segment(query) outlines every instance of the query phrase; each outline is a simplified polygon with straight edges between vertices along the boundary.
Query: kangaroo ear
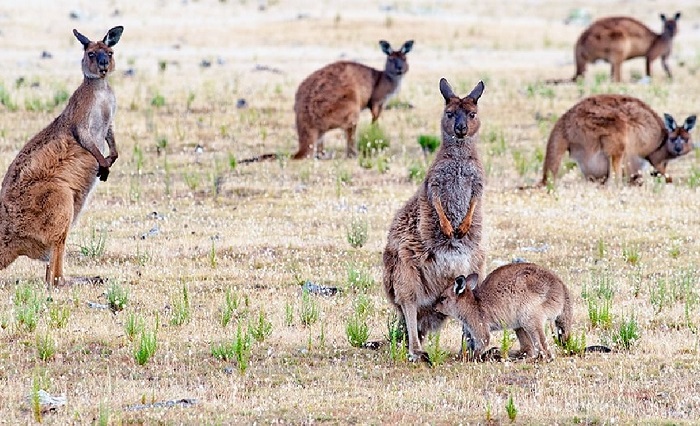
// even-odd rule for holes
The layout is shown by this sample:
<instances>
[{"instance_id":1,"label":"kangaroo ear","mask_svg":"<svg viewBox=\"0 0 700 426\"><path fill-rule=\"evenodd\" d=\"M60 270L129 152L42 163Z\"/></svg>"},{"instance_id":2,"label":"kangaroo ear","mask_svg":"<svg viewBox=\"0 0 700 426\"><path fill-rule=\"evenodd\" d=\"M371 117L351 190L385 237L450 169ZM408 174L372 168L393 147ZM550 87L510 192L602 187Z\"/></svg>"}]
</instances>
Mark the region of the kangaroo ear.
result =
<instances>
[{"instance_id":1,"label":"kangaroo ear","mask_svg":"<svg viewBox=\"0 0 700 426\"><path fill-rule=\"evenodd\" d=\"M405 42L400 50L401 53L406 54L411 51L414 43L413 39Z\"/></svg>"},{"instance_id":2,"label":"kangaroo ear","mask_svg":"<svg viewBox=\"0 0 700 426\"><path fill-rule=\"evenodd\" d=\"M464 276L465 275L459 275L455 280L454 289L454 293L458 296L462 294L466 288L467 280Z\"/></svg>"},{"instance_id":3,"label":"kangaroo ear","mask_svg":"<svg viewBox=\"0 0 700 426\"><path fill-rule=\"evenodd\" d=\"M677 127L677 125L673 117L667 113L664 113L664 121L666 129L670 132L674 131Z\"/></svg>"},{"instance_id":4,"label":"kangaroo ear","mask_svg":"<svg viewBox=\"0 0 700 426\"><path fill-rule=\"evenodd\" d=\"M478 83L467 97L472 98L476 104L483 93L485 87L483 81L479 81L479 83Z\"/></svg>"},{"instance_id":5,"label":"kangaroo ear","mask_svg":"<svg viewBox=\"0 0 700 426\"><path fill-rule=\"evenodd\" d=\"M108 47L112 47L118 43L122 34L123 30L123 26L116 26L108 31L103 40L103 41Z\"/></svg>"},{"instance_id":6,"label":"kangaroo ear","mask_svg":"<svg viewBox=\"0 0 700 426\"><path fill-rule=\"evenodd\" d=\"M684 123L683 128L687 131L689 131L693 129L696 123L696 117L697 116L694 115L687 117Z\"/></svg>"},{"instance_id":7,"label":"kangaroo ear","mask_svg":"<svg viewBox=\"0 0 700 426\"><path fill-rule=\"evenodd\" d=\"M661 22L666 22L667 18L666 20L666 15L663 13L662 13L659 15L661 20L663 21Z\"/></svg>"},{"instance_id":8,"label":"kangaroo ear","mask_svg":"<svg viewBox=\"0 0 700 426\"><path fill-rule=\"evenodd\" d=\"M677 21L681 16L681 12L677 12L674 17L674 21L675 20Z\"/></svg>"},{"instance_id":9,"label":"kangaroo ear","mask_svg":"<svg viewBox=\"0 0 700 426\"><path fill-rule=\"evenodd\" d=\"M383 53L387 54L385 55L389 55L394 52L393 51L390 45L391 44L384 40L380 40L379 43L380 46Z\"/></svg>"},{"instance_id":10,"label":"kangaroo ear","mask_svg":"<svg viewBox=\"0 0 700 426\"><path fill-rule=\"evenodd\" d=\"M73 33L78 40L79 41L80 41L84 48L85 49L90 42L90 40L75 29L73 29Z\"/></svg>"},{"instance_id":11,"label":"kangaroo ear","mask_svg":"<svg viewBox=\"0 0 700 426\"><path fill-rule=\"evenodd\" d=\"M440 91L444 98L447 104L451 98L452 98L456 97L450 85L446 79L445 78L441 78L439 88L440 86Z\"/></svg>"},{"instance_id":12,"label":"kangaroo ear","mask_svg":"<svg viewBox=\"0 0 700 426\"><path fill-rule=\"evenodd\" d=\"M473 273L468 276L466 280L468 285L469 285L470 290L473 291L476 287L478 283L478 274L474 273Z\"/></svg>"}]
</instances>

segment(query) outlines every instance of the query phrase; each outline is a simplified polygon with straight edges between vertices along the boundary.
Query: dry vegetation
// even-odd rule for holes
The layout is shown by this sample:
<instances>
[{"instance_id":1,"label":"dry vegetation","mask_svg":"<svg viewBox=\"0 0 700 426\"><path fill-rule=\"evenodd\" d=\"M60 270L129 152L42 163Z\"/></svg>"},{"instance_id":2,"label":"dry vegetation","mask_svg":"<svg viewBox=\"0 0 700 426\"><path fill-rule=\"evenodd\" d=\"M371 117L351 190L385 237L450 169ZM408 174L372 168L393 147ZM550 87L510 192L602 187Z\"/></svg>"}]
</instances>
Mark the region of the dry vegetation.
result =
<instances>
[{"instance_id":1,"label":"dry vegetation","mask_svg":"<svg viewBox=\"0 0 700 426\"><path fill-rule=\"evenodd\" d=\"M671 61L676 80L666 81L657 62L651 85L629 83L643 72L643 60L623 64L623 84L608 83L608 64L592 66L583 85L544 86L537 81L574 75L572 47L583 25L563 23L574 7L557 1L443 2L396 1L388 11L373 2L336 2L270 1L263 12L255 1L89 2L47 2L28 0L3 7L0 60L0 169L3 174L21 146L59 113L68 94L80 83L80 47L71 34L72 27L95 38L115 24L125 25L124 37L115 49L118 69L111 81L119 103L115 131L121 155L106 183L101 183L70 237L65 268L68 275L105 277L105 285L78 285L49 292L42 286L43 263L22 258L0 273L0 418L9 423L30 423L36 416L26 398L36 387L67 398L67 405L41 419L46 423L309 423L458 423L509 422L506 404L512 396L517 423L690 423L700 418L700 292L698 288L700 256L700 155L692 154L670 165L675 182L667 186L647 176L643 187L602 187L585 182L575 169L559 180L555 193L515 189L538 180L546 138L555 119L583 95L608 92L638 95L656 110L682 117L699 112L700 8L695 2L577 2L595 17L611 13L633 15L658 31L658 12L683 11ZM440 344L450 355L434 368L391 358L388 344L375 351L351 347L345 334L348 321L363 304L371 340L385 340L390 309L381 290L381 254L392 215L416 189L408 171L426 166L416 140L420 134L438 134L442 102L437 81L445 75L461 95L483 78L481 151L488 177L484 208L488 269L518 256L555 270L573 291L576 334L585 333L588 344L609 344L613 353L566 356L560 351L552 363L503 362L463 363L458 358L460 327L452 320L444 327ZM344 159L343 134L327 134L326 146L338 159L319 161L277 161L231 168L231 161L269 152L293 153L297 145L292 106L296 85L315 68L342 57L381 67L384 58L377 40L416 40L399 100L415 108L386 110L378 122L391 140L385 167ZM213 357L212 349L235 341L239 324L243 332L261 317L271 324L271 333L261 341L251 340L249 365ZM128 337L126 324L142 318L147 332L156 328L157 352L141 366L133 355L141 336ZM89 307L88 302L104 303L113 285L128 292L125 308L117 312ZM303 299L300 284L306 280L343 289L341 295ZM611 288L610 318L593 327L588 308ZM182 398L196 398L195 406L128 411L129 406ZM368 225L368 243L356 249L346 242L350 222ZM634 317L641 337L628 348L615 336ZM221 324L227 293L240 302L225 327ZM37 294L36 329L21 296ZM367 289L349 282L350 269L366 274ZM310 299L318 311L318 320L302 314ZM184 309L183 286L187 289L189 310ZM238 98L247 100L247 108L236 108ZM43 49L54 57L41 59Z\"/></svg>"}]
</instances>

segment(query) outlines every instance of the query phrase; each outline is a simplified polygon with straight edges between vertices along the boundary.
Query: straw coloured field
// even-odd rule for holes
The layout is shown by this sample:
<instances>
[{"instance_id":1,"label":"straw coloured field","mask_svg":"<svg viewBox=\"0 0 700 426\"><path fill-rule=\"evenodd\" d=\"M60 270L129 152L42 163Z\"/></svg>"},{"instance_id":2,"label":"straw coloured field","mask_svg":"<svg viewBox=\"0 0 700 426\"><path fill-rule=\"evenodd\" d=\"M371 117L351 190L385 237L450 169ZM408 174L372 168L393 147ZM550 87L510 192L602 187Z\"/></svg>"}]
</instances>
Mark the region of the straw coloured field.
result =
<instances>
[{"instance_id":1,"label":"straw coloured field","mask_svg":"<svg viewBox=\"0 0 700 426\"><path fill-rule=\"evenodd\" d=\"M102 278L53 290L43 284L45 264L22 257L0 273L0 418L7 423L92 424L373 423L380 424L465 423L569 424L694 423L700 416L700 149L669 164L672 185L645 174L643 186L589 184L570 161L553 191L517 188L538 182L547 137L556 119L584 95L622 92L641 98L660 114L668 111L679 122L700 111L700 6L695 2L500 1L462 2L397 1L389 2L199 0L164 2L115 1L95 2L28 0L5 5L0 12L0 171L3 175L22 145L58 115L81 80L81 45L72 35L73 28L96 40L117 24L126 28L115 50L117 69L110 79L118 101L115 134L120 156L106 182L100 182L69 237L65 266L67 276ZM463 362L459 356L461 327L453 320L427 342L434 365L408 363L403 347L389 342L393 310L382 292L382 253L392 216L416 190L430 161L417 142L421 136L437 136L444 103L437 82L445 76L462 97L481 79L487 88L479 102L481 123L479 148L487 178L483 209L488 271L519 257L554 270L570 288L574 303L574 334L581 345L606 345L612 352L568 355L559 347L554 362ZM348 59L383 68L382 38L397 48L408 39L416 40L400 92L378 121L389 147L364 160L346 159L344 133L335 130L325 137L329 159L289 161L297 146L293 107L296 87L312 71L335 60ZM573 45L589 19L613 14L633 16L660 32L659 13L673 14L683 12L669 63L675 79L667 80L659 62L653 64L653 80L643 85L644 60L624 63L621 84L609 83L609 64L595 64L579 84L545 85L544 80L574 76ZM38 390L67 399L56 411L41 413ZM491 344L500 349L517 349L514 333L493 332ZM301 291L306 281L341 290L331 297ZM245 165L238 161L265 153L277 153L280 159ZM360 347L365 340L383 342L377 350ZM359 134L369 124L370 114L362 113Z\"/></svg>"}]
</instances>

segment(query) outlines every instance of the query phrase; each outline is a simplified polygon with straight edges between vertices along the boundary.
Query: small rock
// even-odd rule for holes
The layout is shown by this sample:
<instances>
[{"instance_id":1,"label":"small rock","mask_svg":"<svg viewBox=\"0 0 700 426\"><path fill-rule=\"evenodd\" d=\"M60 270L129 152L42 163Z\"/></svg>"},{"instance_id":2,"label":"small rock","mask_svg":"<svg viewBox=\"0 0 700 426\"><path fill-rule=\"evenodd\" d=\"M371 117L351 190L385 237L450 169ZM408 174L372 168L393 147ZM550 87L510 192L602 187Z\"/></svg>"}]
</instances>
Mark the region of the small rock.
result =
<instances>
[{"instance_id":1,"label":"small rock","mask_svg":"<svg viewBox=\"0 0 700 426\"><path fill-rule=\"evenodd\" d=\"M41 58L44 59L52 59L52 57L53 57L51 53L45 50L43 52L42 50Z\"/></svg>"},{"instance_id":2,"label":"small rock","mask_svg":"<svg viewBox=\"0 0 700 426\"><path fill-rule=\"evenodd\" d=\"M247 101L243 98L239 98L236 103L236 108L241 109L246 108L247 106Z\"/></svg>"},{"instance_id":3,"label":"small rock","mask_svg":"<svg viewBox=\"0 0 700 426\"><path fill-rule=\"evenodd\" d=\"M335 287L330 287L317 284L307 280L303 285L302 288L303 291L307 291L308 293L317 294L325 296L333 296L337 294L339 290Z\"/></svg>"},{"instance_id":4,"label":"small rock","mask_svg":"<svg viewBox=\"0 0 700 426\"><path fill-rule=\"evenodd\" d=\"M52 396L46 391L41 388L38 392L38 398L42 413L56 410L60 407L66 404L67 400L66 396ZM34 404L34 402L36 395L30 394L27 397L27 401L30 406Z\"/></svg>"}]
</instances>

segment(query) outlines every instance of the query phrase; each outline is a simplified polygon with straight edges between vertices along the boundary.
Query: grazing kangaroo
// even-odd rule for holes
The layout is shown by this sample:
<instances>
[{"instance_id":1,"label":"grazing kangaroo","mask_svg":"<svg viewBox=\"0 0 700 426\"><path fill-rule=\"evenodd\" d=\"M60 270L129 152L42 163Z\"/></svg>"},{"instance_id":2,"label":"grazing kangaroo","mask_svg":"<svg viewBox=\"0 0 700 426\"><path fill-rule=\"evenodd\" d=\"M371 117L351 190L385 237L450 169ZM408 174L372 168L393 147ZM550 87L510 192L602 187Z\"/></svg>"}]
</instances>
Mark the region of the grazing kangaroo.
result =
<instances>
[{"instance_id":1,"label":"grazing kangaroo","mask_svg":"<svg viewBox=\"0 0 700 426\"><path fill-rule=\"evenodd\" d=\"M446 103L441 123L442 143L417 192L396 214L388 232L388 240L383 255L384 270L383 283L388 300L394 304L405 323L408 337L409 360L428 359L422 348L422 341L427 333L440 327L446 316L434 311L432 307L445 288L450 287L457 276L483 272L484 252L481 246L482 228L481 200L484 189L484 172L477 150L478 133L480 126L477 103L484 90L484 82L479 82L467 97L460 98L454 94L448 82L443 78L440 82L440 90Z\"/></svg>"},{"instance_id":2,"label":"grazing kangaroo","mask_svg":"<svg viewBox=\"0 0 700 426\"><path fill-rule=\"evenodd\" d=\"M566 152L575 160L586 178L590 180L606 182L612 171L618 179L624 173L632 183L641 183L642 170L646 162L651 163L657 173L665 176L668 183L672 182L672 178L665 173L669 161L687 154L693 149L690 132L696 121L696 115L688 116L682 126L678 126L671 115L665 114L663 120L643 101L627 95L603 94L586 98L577 103L559 118L549 136L540 186L545 186L549 179L553 183L556 178L562 158Z\"/></svg>"},{"instance_id":3,"label":"grazing kangaroo","mask_svg":"<svg viewBox=\"0 0 700 426\"><path fill-rule=\"evenodd\" d=\"M491 330L514 329L519 340L521 352L529 358L553 358L546 342L544 326L548 320L555 322L557 339L562 342L566 342L570 335L573 316L570 296L567 288L553 272L532 263L515 263L502 266L490 273L477 288L478 276L474 273L465 278L463 275L456 278L453 288L445 289L435 308L439 313L459 319L472 337L468 342L476 360L480 357L489 343Z\"/></svg>"},{"instance_id":4,"label":"grazing kangaroo","mask_svg":"<svg viewBox=\"0 0 700 426\"><path fill-rule=\"evenodd\" d=\"M299 159L311 157L314 153L314 147L319 156L323 154L323 133L338 128L345 130L347 140L347 157L357 156L355 144L355 132L361 110L370 108L373 124L377 121L387 100L398 91L403 77L409 69L405 55L413 48L413 40L406 41L399 50L393 50L388 42L383 40L378 43L387 57L384 70L380 71L362 64L348 61L341 61L330 64L314 72L300 84L296 93L294 106L299 143L299 150L292 158Z\"/></svg>"},{"instance_id":5,"label":"grazing kangaroo","mask_svg":"<svg viewBox=\"0 0 700 426\"><path fill-rule=\"evenodd\" d=\"M575 54L576 72L573 81L584 74L587 63L591 63L601 59L610 63L612 67L611 74L613 81L621 82L621 64L626 60L638 57L646 57L646 76L651 77L651 63L660 56L662 65L668 77L673 78L667 62L672 46L672 41L677 32L677 22L681 15L679 11L672 19L668 19L664 14L659 14L663 24L663 31L660 35L654 32L637 20L629 17L610 17L597 20L586 29L577 40L575 47Z\"/></svg>"},{"instance_id":6,"label":"grazing kangaroo","mask_svg":"<svg viewBox=\"0 0 700 426\"><path fill-rule=\"evenodd\" d=\"M54 121L31 139L20 151L9 167L0 189L0 269L4 269L20 255L48 261L45 280L48 285L64 284L63 261L67 236L70 228L77 218L98 178L103 181L107 179L110 168L118 156L115 143L112 123L116 108L116 100L106 78L115 68L112 48L120 39L124 27L118 26L109 30L102 41L91 41L74 29L73 34L83 44L84 52L82 61L83 81L70 98L66 107ZM108 150L110 154L106 159L101 152Z\"/></svg>"}]
</instances>

